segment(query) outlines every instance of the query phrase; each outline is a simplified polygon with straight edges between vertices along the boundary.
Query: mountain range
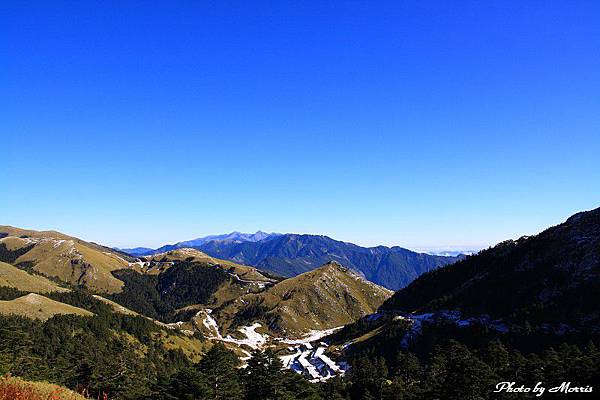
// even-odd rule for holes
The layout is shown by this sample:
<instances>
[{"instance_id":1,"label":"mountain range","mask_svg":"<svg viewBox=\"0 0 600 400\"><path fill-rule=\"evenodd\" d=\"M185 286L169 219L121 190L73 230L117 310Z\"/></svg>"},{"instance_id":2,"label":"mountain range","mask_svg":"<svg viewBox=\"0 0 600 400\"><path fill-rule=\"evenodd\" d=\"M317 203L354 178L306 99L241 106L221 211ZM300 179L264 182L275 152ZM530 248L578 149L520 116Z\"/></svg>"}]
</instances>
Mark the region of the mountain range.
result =
<instances>
[{"instance_id":1,"label":"mountain range","mask_svg":"<svg viewBox=\"0 0 600 400\"><path fill-rule=\"evenodd\" d=\"M114 399L143 399L204 398L206 394L192 395L199 365L214 365L216 369L201 378L209 380L229 367L224 384L261 368L265 356L271 362L267 381L276 380L282 365L317 383L348 372L344 377L321 386L319 395L297 381L290 380L291 398L321 399L408 398L493 398L491 391L498 381L551 382L573 381L574 385L586 386L600 379L600 295L600 208L580 213L534 236L509 240L448 265L434 265L395 293L370 281L381 278L381 271L418 274L414 263L429 266L433 256L395 247L364 248L323 236L280 234L248 241L243 234L205 241L194 249L184 246L137 257L54 231L39 232L0 225L0 373L9 373L31 380L45 380L74 389L86 388L95 398L108 391ZM247 364L246 369L236 369L240 361ZM291 270L291 277L280 276ZM324 262L313 269L312 263Z\"/></svg>"},{"instance_id":2,"label":"mountain range","mask_svg":"<svg viewBox=\"0 0 600 400\"><path fill-rule=\"evenodd\" d=\"M370 281L393 290L402 288L423 273L454 262L465 256L442 256L419 253L397 246L392 247L380 246L368 248L345 242L339 241L323 235L293 234L267 234L260 231L254 234L241 234L236 232L226 235L211 236L190 241L164 246L158 249L145 251L146 255L187 247L195 248L211 256L247 265L251 265L268 272L284 277L292 277L319 267L331 261L335 261L353 270ZM131 253L140 255L139 251Z\"/></svg>"},{"instance_id":3,"label":"mountain range","mask_svg":"<svg viewBox=\"0 0 600 400\"><path fill-rule=\"evenodd\" d=\"M172 250L183 248L192 248L201 246L211 241L218 242L225 242L229 243L234 242L255 242L281 235L277 233L267 233L259 230L255 233L243 233L235 231L227 234L215 235L210 235L186 241L179 242L172 245L165 245L155 249L144 247L116 249L134 256L143 256L166 252Z\"/></svg>"}]
</instances>

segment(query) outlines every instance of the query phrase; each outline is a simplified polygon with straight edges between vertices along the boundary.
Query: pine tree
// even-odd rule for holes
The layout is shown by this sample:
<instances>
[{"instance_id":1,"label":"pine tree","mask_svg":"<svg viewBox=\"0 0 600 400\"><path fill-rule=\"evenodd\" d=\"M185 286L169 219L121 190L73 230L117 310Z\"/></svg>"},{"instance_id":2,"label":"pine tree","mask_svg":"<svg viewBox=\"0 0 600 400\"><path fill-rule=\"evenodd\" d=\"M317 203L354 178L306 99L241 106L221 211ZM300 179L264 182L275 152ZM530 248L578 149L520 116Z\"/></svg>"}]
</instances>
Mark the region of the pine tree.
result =
<instances>
[{"instance_id":1,"label":"pine tree","mask_svg":"<svg viewBox=\"0 0 600 400\"><path fill-rule=\"evenodd\" d=\"M198 369L206 379L206 392L204 398L212 400L239 400L243 398L243 388L239 380L239 376L236 368L238 360L235 354L229 350L221 343L217 343L206 354L199 364Z\"/></svg>"},{"instance_id":2,"label":"pine tree","mask_svg":"<svg viewBox=\"0 0 600 400\"><path fill-rule=\"evenodd\" d=\"M246 369L243 371L247 399L255 399L276 400L284 397L286 391L283 385L283 375L281 362L271 349L269 349L263 352L259 350L254 351Z\"/></svg>"},{"instance_id":3,"label":"pine tree","mask_svg":"<svg viewBox=\"0 0 600 400\"><path fill-rule=\"evenodd\" d=\"M407 386L419 378L420 370L421 369L419 360L414 354L409 352L407 353L400 351L397 356L397 364L396 375L399 376Z\"/></svg>"},{"instance_id":4,"label":"pine tree","mask_svg":"<svg viewBox=\"0 0 600 400\"><path fill-rule=\"evenodd\" d=\"M500 376L505 376L510 366L509 358L509 354L507 350L502 343L498 339L490 342L483 353L482 358L483 361L492 368L493 371Z\"/></svg>"}]
</instances>

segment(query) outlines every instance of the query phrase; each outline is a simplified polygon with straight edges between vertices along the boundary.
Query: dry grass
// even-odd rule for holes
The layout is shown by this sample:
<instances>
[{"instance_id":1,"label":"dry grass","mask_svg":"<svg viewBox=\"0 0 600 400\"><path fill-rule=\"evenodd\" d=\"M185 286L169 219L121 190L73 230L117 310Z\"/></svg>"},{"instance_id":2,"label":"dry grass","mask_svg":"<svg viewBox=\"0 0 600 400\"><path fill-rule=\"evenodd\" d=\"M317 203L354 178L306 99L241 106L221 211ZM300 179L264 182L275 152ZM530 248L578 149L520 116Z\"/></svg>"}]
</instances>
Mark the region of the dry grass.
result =
<instances>
[{"instance_id":1,"label":"dry grass","mask_svg":"<svg viewBox=\"0 0 600 400\"><path fill-rule=\"evenodd\" d=\"M217 311L217 319L222 325L225 331L231 331L230 323L250 305L260 304L264 308L266 319L277 320L279 330L289 336L299 336L312 330L324 330L352 323L361 317L375 312L384 301L391 296L392 292L359 277L351 271L336 264L327 264L319 268L280 282L259 293L242 296L238 301L233 301ZM240 321L241 324L248 325L254 321Z\"/></svg>"},{"instance_id":2,"label":"dry grass","mask_svg":"<svg viewBox=\"0 0 600 400\"><path fill-rule=\"evenodd\" d=\"M32 293L13 300L7 301L0 301L0 314L9 315L18 315L33 319L46 320L57 314L75 314L85 316L92 316L93 314L86 310L63 303L52 300L43 296Z\"/></svg>"},{"instance_id":3,"label":"dry grass","mask_svg":"<svg viewBox=\"0 0 600 400\"><path fill-rule=\"evenodd\" d=\"M204 353L209 350L212 345L209 341L204 342L195 338L186 336L168 335L162 333L160 334L160 339L163 345L167 349L177 350L176 349L182 350L185 355L193 362L198 362Z\"/></svg>"},{"instance_id":4,"label":"dry grass","mask_svg":"<svg viewBox=\"0 0 600 400\"><path fill-rule=\"evenodd\" d=\"M23 380L19 378L8 376L0 377L0 400L86 400L83 396L65 388L45 382L32 382Z\"/></svg>"},{"instance_id":5,"label":"dry grass","mask_svg":"<svg viewBox=\"0 0 600 400\"><path fill-rule=\"evenodd\" d=\"M0 262L0 286L6 286L15 288L22 291L40 293L47 293L56 291L63 292L68 290L57 285L48 279L41 276L30 274L9 264Z\"/></svg>"},{"instance_id":6,"label":"dry grass","mask_svg":"<svg viewBox=\"0 0 600 400\"><path fill-rule=\"evenodd\" d=\"M29 251L18 258L14 264L25 263L30 263L35 271L46 276L57 278L64 282L76 285L82 283L87 287L95 291L110 293L116 293L122 290L123 282L115 278L110 271L129 267L129 262L110 249L53 231L39 231L25 230L8 226L0 226L0 231L10 235L0 240L8 249L13 251L23 247L33 245Z\"/></svg>"},{"instance_id":7,"label":"dry grass","mask_svg":"<svg viewBox=\"0 0 600 400\"><path fill-rule=\"evenodd\" d=\"M224 269L233 269L234 273L242 279L246 280L266 282L271 282L272 280L261 274L256 268L212 257L196 249L185 248L168 251L169 252L161 253L145 258L158 262L162 260L171 261L181 261L188 260L209 265L214 265Z\"/></svg>"},{"instance_id":8,"label":"dry grass","mask_svg":"<svg viewBox=\"0 0 600 400\"><path fill-rule=\"evenodd\" d=\"M94 298L108 305L112 308L114 312L119 313L124 315L135 316L139 315L140 314L123 306L113 301L98 295L93 295Z\"/></svg>"}]
</instances>

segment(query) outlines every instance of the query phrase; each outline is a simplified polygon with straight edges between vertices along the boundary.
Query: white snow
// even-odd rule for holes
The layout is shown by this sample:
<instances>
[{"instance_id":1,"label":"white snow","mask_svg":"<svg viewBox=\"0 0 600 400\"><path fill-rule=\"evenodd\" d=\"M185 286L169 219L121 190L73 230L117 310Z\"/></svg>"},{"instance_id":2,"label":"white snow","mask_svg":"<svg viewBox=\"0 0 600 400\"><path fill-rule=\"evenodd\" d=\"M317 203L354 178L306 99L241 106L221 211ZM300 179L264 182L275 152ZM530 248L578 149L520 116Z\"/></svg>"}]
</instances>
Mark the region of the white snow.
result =
<instances>
[{"instance_id":1,"label":"white snow","mask_svg":"<svg viewBox=\"0 0 600 400\"><path fill-rule=\"evenodd\" d=\"M315 351L306 343L297 347L295 354L280 356L284 367L292 370L300 374L307 374L311 382L324 381L338 374L344 375L345 370L342 366L337 364L324 354L326 348L320 345Z\"/></svg>"},{"instance_id":2,"label":"white snow","mask_svg":"<svg viewBox=\"0 0 600 400\"><path fill-rule=\"evenodd\" d=\"M238 328L238 331L245 335L247 339L238 339L234 338L229 335L221 340L239 345L239 346L244 345L248 346L253 349L257 349L263 346L267 342L268 336L256 332L256 329L262 326L260 323L257 322L249 326Z\"/></svg>"},{"instance_id":3,"label":"white snow","mask_svg":"<svg viewBox=\"0 0 600 400\"><path fill-rule=\"evenodd\" d=\"M320 339L329 335L344 327L342 326L337 327L325 330L312 330L306 335L300 339L287 339L281 338L275 339L283 343L290 344L297 344L295 345L305 344L316 341L320 340Z\"/></svg>"},{"instance_id":4,"label":"white snow","mask_svg":"<svg viewBox=\"0 0 600 400\"><path fill-rule=\"evenodd\" d=\"M211 332L215 332L215 338L222 339L219 329L218 325L216 321L212 316L211 313L212 313L212 309L204 309L205 313L206 313L205 317L202 322L205 327ZM201 314L202 312L201 310L197 315Z\"/></svg>"}]
</instances>

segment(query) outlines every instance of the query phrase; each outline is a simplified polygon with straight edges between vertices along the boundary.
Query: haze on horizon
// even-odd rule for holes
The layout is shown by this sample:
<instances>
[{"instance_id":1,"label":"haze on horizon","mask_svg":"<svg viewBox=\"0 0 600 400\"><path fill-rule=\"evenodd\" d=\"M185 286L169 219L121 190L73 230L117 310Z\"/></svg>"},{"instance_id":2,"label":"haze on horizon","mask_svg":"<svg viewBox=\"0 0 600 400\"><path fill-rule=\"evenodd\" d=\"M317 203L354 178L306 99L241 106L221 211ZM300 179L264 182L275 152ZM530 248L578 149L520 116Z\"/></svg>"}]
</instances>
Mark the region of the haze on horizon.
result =
<instances>
[{"instance_id":1,"label":"haze on horizon","mask_svg":"<svg viewBox=\"0 0 600 400\"><path fill-rule=\"evenodd\" d=\"M53 3L35 5L6 4L0 17L0 41L3 69L0 79L1 182L0 223L39 230L51 229L114 247L157 246L213 234L264 231L320 234L365 246L396 245L412 248L477 248L536 233L579 211L600 207L600 52L599 2L505 2L488 5L477 2L381 2L272 4L267 2L103 4Z\"/></svg>"}]
</instances>

